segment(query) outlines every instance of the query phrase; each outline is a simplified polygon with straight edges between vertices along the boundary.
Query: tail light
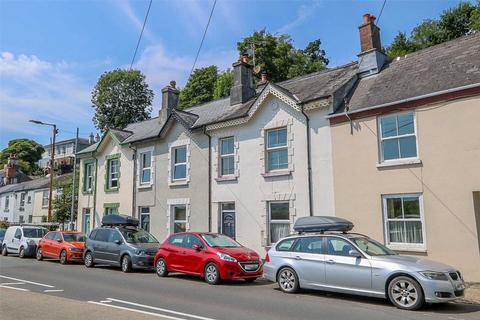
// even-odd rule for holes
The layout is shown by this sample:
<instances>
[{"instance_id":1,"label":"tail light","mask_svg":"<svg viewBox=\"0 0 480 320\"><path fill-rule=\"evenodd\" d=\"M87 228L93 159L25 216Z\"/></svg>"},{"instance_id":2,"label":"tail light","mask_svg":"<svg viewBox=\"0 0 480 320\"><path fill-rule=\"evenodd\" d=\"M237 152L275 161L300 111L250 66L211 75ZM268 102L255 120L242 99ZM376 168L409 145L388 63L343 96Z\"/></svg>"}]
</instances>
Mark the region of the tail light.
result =
<instances>
[{"instance_id":1,"label":"tail light","mask_svg":"<svg viewBox=\"0 0 480 320\"><path fill-rule=\"evenodd\" d=\"M267 253L265 258L265 262L270 262L270 259L268 253Z\"/></svg>"}]
</instances>

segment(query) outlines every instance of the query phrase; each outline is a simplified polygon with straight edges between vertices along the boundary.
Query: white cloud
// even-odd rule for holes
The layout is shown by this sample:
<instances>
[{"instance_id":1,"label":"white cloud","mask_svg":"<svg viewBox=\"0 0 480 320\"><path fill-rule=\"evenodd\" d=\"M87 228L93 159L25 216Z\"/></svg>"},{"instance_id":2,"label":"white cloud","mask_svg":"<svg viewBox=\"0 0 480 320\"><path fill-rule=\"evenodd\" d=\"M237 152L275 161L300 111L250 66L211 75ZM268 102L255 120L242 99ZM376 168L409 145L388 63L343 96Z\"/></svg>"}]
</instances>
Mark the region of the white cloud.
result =
<instances>
[{"instance_id":1,"label":"white cloud","mask_svg":"<svg viewBox=\"0 0 480 320\"><path fill-rule=\"evenodd\" d=\"M284 25L277 30L280 33L286 33L295 28L299 26L311 16L314 14L316 9L320 6L320 2L318 1L312 1L309 5L303 4L298 8L297 13L297 14L294 20Z\"/></svg>"}]
</instances>

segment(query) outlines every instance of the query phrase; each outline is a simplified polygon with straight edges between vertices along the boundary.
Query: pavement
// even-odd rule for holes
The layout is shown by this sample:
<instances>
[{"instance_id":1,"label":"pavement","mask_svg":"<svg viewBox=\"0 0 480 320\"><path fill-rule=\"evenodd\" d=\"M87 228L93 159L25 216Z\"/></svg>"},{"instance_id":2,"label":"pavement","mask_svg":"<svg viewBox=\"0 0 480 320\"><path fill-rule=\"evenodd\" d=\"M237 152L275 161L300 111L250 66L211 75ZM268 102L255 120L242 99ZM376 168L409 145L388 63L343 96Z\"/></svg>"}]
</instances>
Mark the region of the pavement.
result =
<instances>
[{"instance_id":1,"label":"pavement","mask_svg":"<svg viewBox=\"0 0 480 320\"><path fill-rule=\"evenodd\" d=\"M286 294L281 292L276 285L260 279L251 284L240 281L233 281L216 286L208 285L200 278L183 275L171 275L166 278L160 278L151 272L136 272L125 274L118 268L97 266L89 270L81 264L62 265L55 261L37 261L33 259L20 259L14 256L0 257L0 319L15 319L8 310L16 310L20 319L41 319L38 314L49 314L48 320L64 318L73 319L73 314L89 319L95 317L89 315L91 307L93 315L100 309L102 319L121 319L125 315L131 318L151 317L181 320L239 320L250 319L273 320L299 319L306 320L351 319L367 320L384 319L394 320L417 319L445 320L480 319L480 305L462 302L428 305L418 311L406 311L395 308L387 300L315 291L303 291L298 294ZM14 294L34 294L33 298L23 298L20 303ZM44 309L38 309L33 304L37 299ZM34 314L20 309L35 310ZM120 312L123 316L118 316L110 312ZM44 298L51 300L44 302Z\"/></svg>"}]
</instances>

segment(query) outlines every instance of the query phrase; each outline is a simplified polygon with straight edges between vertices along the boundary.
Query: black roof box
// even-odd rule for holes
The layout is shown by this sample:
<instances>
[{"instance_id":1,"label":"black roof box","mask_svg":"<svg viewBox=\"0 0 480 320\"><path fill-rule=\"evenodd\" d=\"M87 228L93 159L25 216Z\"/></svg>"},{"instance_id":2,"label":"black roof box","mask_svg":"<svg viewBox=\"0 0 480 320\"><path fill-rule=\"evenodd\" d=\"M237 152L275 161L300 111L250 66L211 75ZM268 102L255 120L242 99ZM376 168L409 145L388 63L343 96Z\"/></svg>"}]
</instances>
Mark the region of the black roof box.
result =
<instances>
[{"instance_id":1,"label":"black roof box","mask_svg":"<svg viewBox=\"0 0 480 320\"><path fill-rule=\"evenodd\" d=\"M130 216L125 215L113 214L109 214L111 215L107 215L103 216L102 221L102 226L132 226L137 227L139 224L139 220Z\"/></svg>"},{"instance_id":2,"label":"black roof box","mask_svg":"<svg viewBox=\"0 0 480 320\"><path fill-rule=\"evenodd\" d=\"M297 219L294 225L294 230L299 233L306 232L315 232L334 231L338 231L345 232L350 231L353 227L353 223L345 219L340 218L331 216L310 216L308 217L302 217Z\"/></svg>"}]
</instances>

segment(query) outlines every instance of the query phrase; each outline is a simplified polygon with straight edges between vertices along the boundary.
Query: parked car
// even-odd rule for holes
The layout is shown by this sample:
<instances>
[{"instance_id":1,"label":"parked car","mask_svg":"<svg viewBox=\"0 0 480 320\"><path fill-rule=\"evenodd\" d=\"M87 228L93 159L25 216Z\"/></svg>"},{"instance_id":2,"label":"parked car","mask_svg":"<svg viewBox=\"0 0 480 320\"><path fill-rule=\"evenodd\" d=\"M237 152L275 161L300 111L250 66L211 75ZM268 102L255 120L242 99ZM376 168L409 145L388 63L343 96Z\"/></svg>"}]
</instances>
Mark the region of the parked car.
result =
<instances>
[{"instance_id":1,"label":"parked car","mask_svg":"<svg viewBox=\"0 0 480 320\"><path fill-rule=\"evenodd\" d=\"M2 229L4 228L0 229L0 249L1 247L2 246L6 231L6 229Z\"/></svg>"},{"instance_id":2,"label":"parked car","mask_svg":"<svg viewBox=\"0 0 480 320\"><path fill-rule=\"evenodd\" d=\"M86 267L93 267L95 263L107 264L115 266L120 266L123 272L129 272L133 269L153 269L153 263L155 254L159 246L159 242L153 235L142 229L138 228L138 220L128 216L122 215L108 215L103 217L102 222L102 227L92 230L85 242L84 257L84 262Z\"/></svg>"},{"instance_id":3,"label":"parked car","mask_svg":"<svg viewBox=\"0 0 480 320\"><path fill-rule=\"evenodd\" d=\"M42 227L34 226L10 226L7 230L5 234L4 240L2 246L2 255L6 256L10 253L18 254L20 258L24 258L30 256L34 256L35 254L37 245L40 239L47 233L47 229Z\"/></svg>"},{"instance_id":4,"label":"parked car","mask_svg":"<svg viewBox=\"0 0 480 320\"><path fill-rule=\"evenodd\" d=\"M243 246L234 240L222 234L194 232L174 233L163 242L155 257L155 263L157 275L163 277L167 276L169 272L178 272L200 276L204 277L206 282L210 284L217 284L226 279L243 279L248 282L253 282L263 274L262 263L258 254L254 251Z\"/></svg>"},{"instance_id":5,"label":"parked car","mask_svg":"<svg viewBox=\"0 0 480 320\"><path fill-rule=\"evenodd\" d=\"M83 233L72 231L52 231L48 233L39 241L36 253L36 259L40 261L44 258L50 258L59 259L61 264L65 264L71 261L83 261L83 251L86 237Z\"/></svg>"},{"instance_id":6,"label":"parked car","mask_svg":"<svg viewBox=\"0 0 480 320\"><path fill-rule=\"evenodd\" d=\"M281 290L287 293L293 293L303 288L387 298L398 308L412 310L420 308L425 302L436 303L454 300L464 296L465 285L460 271L450 266L418 257L400 256L382 244L364 235L348 232L354 225L343 219L328 217L308 217L299 219L293 228L301 234L289 236L280 240L270 248L266 256L264 268L264 274L267 279L278 283Z\"/></svg>"}]
</instances>

